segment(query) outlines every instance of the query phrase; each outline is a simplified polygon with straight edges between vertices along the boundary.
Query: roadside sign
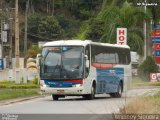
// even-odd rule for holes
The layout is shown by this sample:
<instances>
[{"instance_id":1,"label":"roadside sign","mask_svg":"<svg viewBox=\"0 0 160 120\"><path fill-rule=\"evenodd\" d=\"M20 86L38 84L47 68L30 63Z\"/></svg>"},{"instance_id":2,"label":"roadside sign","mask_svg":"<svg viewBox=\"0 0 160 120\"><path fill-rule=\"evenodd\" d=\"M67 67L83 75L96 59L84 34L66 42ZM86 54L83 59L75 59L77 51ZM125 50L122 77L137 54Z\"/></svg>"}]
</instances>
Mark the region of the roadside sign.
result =
<instances>
[{"instance_id":1,"label":"roadside sign","mask_svg":"<svg viewBox=\"0 0 160 120\"><path fill-rule=\"evenodd\" d=\"M151 37L160 37L160 30L152 30L151 33Z\"/></svg>"},{"instance_id":2,"label":"roadside sign","mask_svg":"<svg viewBox=\"0 0 160 120\"><path fill-rule=\"evenodd\" d=\"M160 57L160 50L155 50L151 53L153 53L153 56L157 56Z\"/></svg>"},{"instance_id":3,"label":"roadside sign","mask_svg":"<svg viewBox=\"0 0 160 120\"><path fill-rule=\"evenodd\" d=\"M0 58L2 58L2 45L0 43Z\"/></svg>"},{"instance_id":4,"label":"roadside sign","mask_svg":"<svg viewBox=\"0 0 160 120\"><path fill-rule=\"evenodd\" d=\"M150 82L155 82L160 81L160 73L150 73Z\"/></svg>"},{"instance_id":5,"label":"roadside sign","mask_svg":"<svg viewBox=\"0 0 160 120\"><path fill-rule=\"evenodd\" d=\"M117 44L122 45L126 45L127 43L127 28L117 28Z\"/></svg>"},{"instance_id":6,"label":"roadside sign","mask_svg":"<svg viewBox=\"0 0 160 120\"><path fill-rule=\"evenodd\" d=\"M160 43L160 37L151 37L152 43Z\"/></svg>"},{"instance_id":7,"label":"roadside sign","mask_svg":"<svg viewBox=\"0 0 160 120\"><path fill-rule=\"evenodd\" d=\"M0 59L0 69L3 69L3 59Z\"/></svg>"},{"instance_id":8,"label":"roadside sign","mask_svg":"<svg viewBox=\"0 0 160 120\"><path fill-rule=\"evenodd\" d=\"M152 28L158 30L160 30L160 24L155 24L157 25L152 24Z\"/></svg>"},{"instance_id":9,"label":"roadside sign","mask_svg":"<svg viewBox=\"0 0 160 120\"><path fill-rule=\"evenodd\" d=\"M160 57L155 57L155 60L156 64L160 64Z\"/></svg>"},{"instance_id":10,"label":"roadside sign","mask_svg":"<svg viewBox=\"0 0 160 120\"><path fill-rule=\"evenodd\" d=\"M152 49L153 50L160 50L160 43L158 44L153 44Z\"/></svg>"},{"instance_id":11,"label":"roadside sign","mask_svg":"<svg viewBox=\"0 0 160 120\"><path fill-rule=\"evenodd\" d=\"M3 42L7 42L7 31L2 31L2 40Z\"/></svg>"}]
</instances>

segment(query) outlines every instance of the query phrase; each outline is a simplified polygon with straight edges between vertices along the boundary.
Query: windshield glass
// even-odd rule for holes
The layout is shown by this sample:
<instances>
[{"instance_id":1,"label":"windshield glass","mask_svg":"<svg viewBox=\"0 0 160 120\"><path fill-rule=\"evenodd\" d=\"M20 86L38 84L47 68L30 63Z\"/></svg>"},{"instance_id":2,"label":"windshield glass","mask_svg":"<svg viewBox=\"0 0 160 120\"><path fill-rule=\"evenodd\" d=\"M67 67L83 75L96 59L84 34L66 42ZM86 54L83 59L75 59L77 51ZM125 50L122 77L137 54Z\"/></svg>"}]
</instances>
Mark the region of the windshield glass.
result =
<instances>
[{"instance_id":1,"label":"windshield glass","mask_svg":"<svg viewBox=\"0 0 160 120\"><path fill-rule=\"evenodd\" d=\"M62 47L47 47L43 48L42 54L41 67L40 75L42 79L77 79L82 78L83 72L82 64L82 59L83 47L74 46L66 46Z\"/></svg>"}]
</instances>

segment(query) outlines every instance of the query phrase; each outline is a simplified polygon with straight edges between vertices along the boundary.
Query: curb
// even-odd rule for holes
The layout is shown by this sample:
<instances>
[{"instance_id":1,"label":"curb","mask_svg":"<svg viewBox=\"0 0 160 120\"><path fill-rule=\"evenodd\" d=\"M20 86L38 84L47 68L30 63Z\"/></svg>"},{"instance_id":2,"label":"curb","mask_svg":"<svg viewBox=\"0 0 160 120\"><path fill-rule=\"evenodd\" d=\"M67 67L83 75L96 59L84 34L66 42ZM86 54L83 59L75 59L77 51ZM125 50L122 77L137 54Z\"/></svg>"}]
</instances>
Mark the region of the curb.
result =
<instances>
[{"instance_id":1,"label":"curb","mask_svg":"<svg viewBox=\"0 0 160 120\"><path fill-rule=\"evenodd\" d=\"M38 98L42 98L46 96L40 95L38 96L34 96L21 98L12 99L8 100L4 100L0 101L0 106L5 105L7 105L16 103L25 101Z\"/></svg>"}]
</instances>

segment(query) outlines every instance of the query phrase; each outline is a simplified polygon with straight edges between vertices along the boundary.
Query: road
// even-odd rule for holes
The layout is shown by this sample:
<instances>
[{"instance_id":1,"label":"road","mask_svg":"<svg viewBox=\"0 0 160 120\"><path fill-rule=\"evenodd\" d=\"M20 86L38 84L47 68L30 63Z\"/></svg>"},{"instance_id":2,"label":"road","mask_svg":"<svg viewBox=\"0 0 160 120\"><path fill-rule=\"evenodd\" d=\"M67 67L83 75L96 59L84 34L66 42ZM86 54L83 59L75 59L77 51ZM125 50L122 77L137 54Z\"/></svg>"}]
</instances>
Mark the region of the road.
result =
<instances>
[{"instance_id":1,"label":"road","mask_svg":"<svg viewBox=\"0 0 160 120\"><path fill-rule=\"evenodd\" d=\"M148 93L148 94L155 93L152 91L156 91L160 89L157 88L148 89L134 89L129 91L125 93L123 93L123 97L121 98L112 98L108 95L104 94L100 95L96 95L96 99L92 100L86 100L81 97L73 97L75 96L70 97L62 98L58 101L53 101L51 97L52 96L47 96L39 98L29 100L12 104L0 106L0 113L4 113L21 114L109 114L118 113L120 108L121 108L130 101L133 97L141 95Z\"/></svg>"}]
</instances>

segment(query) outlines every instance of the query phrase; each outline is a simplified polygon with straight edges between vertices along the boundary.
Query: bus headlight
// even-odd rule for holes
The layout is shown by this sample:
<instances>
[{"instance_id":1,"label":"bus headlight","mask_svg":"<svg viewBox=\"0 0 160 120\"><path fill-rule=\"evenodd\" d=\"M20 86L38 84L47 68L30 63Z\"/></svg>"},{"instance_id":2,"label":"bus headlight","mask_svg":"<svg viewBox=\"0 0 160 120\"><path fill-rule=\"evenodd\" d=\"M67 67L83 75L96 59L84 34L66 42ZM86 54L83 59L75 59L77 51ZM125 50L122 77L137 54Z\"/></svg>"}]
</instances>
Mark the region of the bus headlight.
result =
<instances>
[{"instance_id":1,"label":"bus headlight","mask_svg":"<svg viewBox=\"0 0 160 120\"><path fill-rule=\"evenodd\" d=\"M72 87L81 87L83 85L81 84L74 84L76 85L72 85Z\"/></svg>"}]
</instances>

